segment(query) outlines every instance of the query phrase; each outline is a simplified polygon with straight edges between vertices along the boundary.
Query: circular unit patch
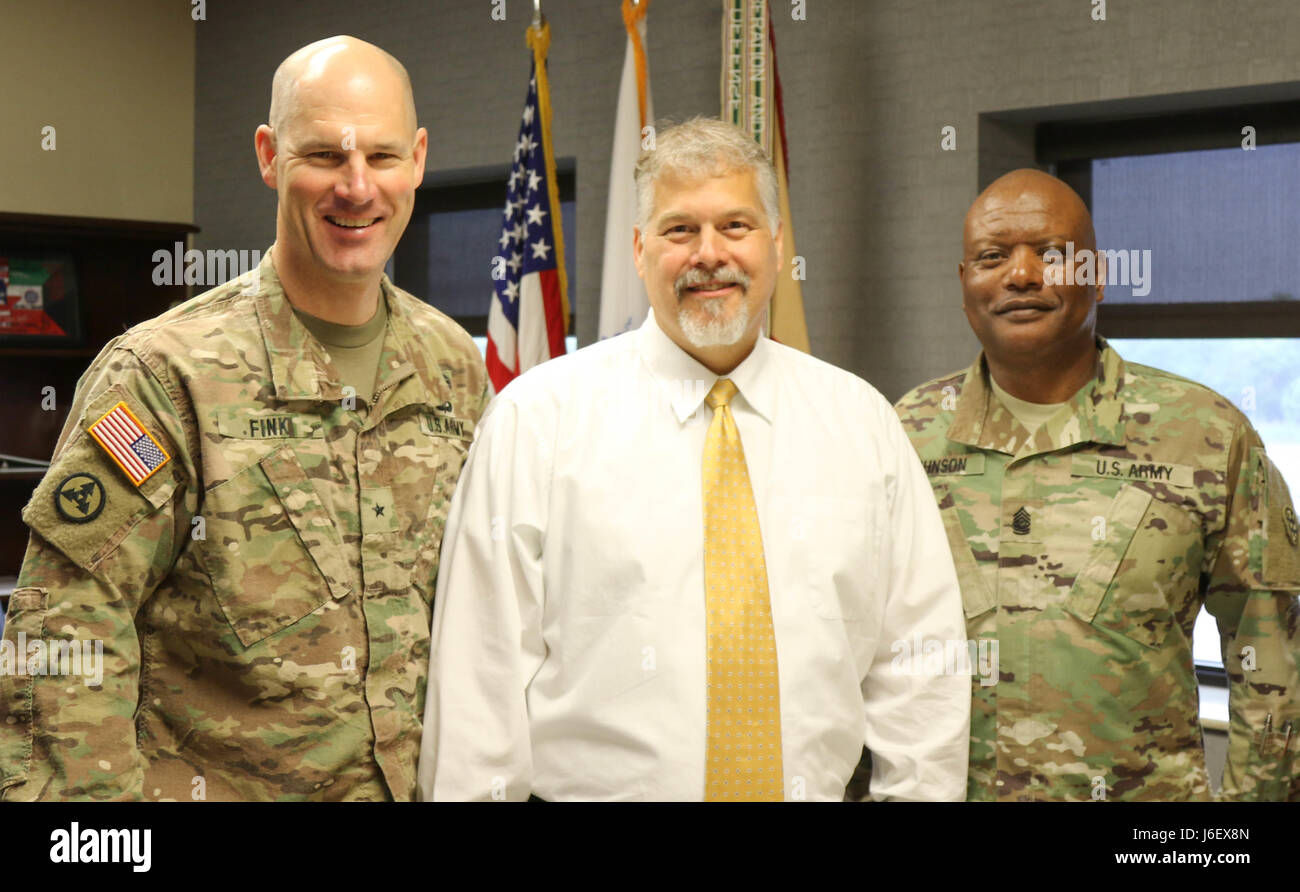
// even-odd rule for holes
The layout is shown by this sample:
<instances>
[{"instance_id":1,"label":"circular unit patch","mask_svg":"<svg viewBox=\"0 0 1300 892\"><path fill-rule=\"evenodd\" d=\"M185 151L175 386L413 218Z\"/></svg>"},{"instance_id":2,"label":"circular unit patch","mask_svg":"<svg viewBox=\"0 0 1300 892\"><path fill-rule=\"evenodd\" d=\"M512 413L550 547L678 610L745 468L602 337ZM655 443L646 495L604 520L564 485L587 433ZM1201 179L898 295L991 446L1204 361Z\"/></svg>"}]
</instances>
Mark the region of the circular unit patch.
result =
<instances>
[{"instance_id":1,"label":"circular unit patch","mask_svg":"<svg viewBox=\"0 0 1300 892\"><path fill-rule=\"evenodd\" d=\"M106 502L106 493L99 479L93 475L85 472L79 472L66 476L57 487L54 496L55 506L60 516L72 523L87 523L95 519L102 511Z\"/></svg>"}]
</instances>

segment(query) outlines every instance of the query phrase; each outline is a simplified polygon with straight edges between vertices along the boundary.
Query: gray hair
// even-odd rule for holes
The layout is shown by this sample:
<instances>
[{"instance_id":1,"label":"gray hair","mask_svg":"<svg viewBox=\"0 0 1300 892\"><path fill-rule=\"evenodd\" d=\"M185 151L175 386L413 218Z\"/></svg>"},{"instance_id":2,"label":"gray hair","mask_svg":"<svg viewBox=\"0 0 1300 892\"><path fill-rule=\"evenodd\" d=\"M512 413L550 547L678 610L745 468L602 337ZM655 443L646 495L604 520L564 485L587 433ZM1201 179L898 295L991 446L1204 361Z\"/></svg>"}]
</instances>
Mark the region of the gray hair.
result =
<instances>
[{"instance_id":1,"label":"gray hair","mask_svg":"<svg viewBox=\"0 0 1300 892\"><path fill-rule=\"evenodd\" d=\"M637 190L637 226L643 233L653 214L654 187L659 178L666 172L702 177L733 172L753 171L758 191L770 228L774 233L780 221L778 184L776 174L768 154L752 137L739 127L716 118L694 117L682 123L662 122L655 135L654 148L641 151L634 173Z\"/></svg>"}]
</instances>

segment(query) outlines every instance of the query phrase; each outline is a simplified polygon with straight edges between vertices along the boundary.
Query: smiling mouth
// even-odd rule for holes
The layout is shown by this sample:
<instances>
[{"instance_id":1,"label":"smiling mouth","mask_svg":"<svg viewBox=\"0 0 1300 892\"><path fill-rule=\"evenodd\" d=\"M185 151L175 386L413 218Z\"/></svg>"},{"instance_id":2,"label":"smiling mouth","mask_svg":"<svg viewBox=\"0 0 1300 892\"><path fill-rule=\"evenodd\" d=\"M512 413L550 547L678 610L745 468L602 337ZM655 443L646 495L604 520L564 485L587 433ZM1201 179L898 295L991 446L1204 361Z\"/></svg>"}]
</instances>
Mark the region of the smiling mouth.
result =
<instances>
[{"instance_id":1,"label":"smiling mouth","mask_svg":"<svg viewBox=\"0 0 1300 892\"><path fill-rule=\"evenodd\" d=\"M734 281L715 282L681 285L675 289L677 298L680 302L688 296L692 296L709 302L727 299L731 294L733 289L743 292L745 287L745 283Z\"/></svg>"},{"instance_id":2,"label":"smiling mouth","mask_svg":"<svg viewBox=\"0 0 1300 892\"><path fill-rule=\"evenodd\" d=\"M377 217L371 218L362 218L348 217L333 215L326 215L324 218L331 224L340 228L351 229L364 229L378 222L381 218Z\"/></svg>"},{"instance_id":3,"label":"smiling mouth","mask_svg":"<svg viewBox=\"0 0 1300 892\"><path fill-rule=\"evenodd\" d=\"M994 311L994 315L1005 315L1015 313L1049 312L1055 308L1042 302L1016 301L1008 301L1008 302Z\"/></svg>"}]
</instances>

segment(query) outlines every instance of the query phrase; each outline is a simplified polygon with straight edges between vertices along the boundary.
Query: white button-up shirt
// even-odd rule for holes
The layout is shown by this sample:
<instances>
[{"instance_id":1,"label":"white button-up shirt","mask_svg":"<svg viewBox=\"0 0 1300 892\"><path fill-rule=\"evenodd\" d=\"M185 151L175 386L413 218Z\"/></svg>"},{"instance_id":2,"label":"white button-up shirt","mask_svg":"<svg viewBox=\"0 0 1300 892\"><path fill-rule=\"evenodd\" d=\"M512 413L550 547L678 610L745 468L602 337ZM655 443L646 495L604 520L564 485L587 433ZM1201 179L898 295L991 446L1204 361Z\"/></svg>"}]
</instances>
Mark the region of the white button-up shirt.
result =
<instances>
[{"instance_id":1,"label":"white button-up shirt","mask_svg":"<svg viewBox=\"0 0 1300 892\"><path fill-rule=\"evenodd\" d=\"M703 401L717 377L667 338L651 315L641 328L531 369L502 391L483 418L453 499L442 546L419 777L424 799L663 800L700 800L705 789L707 652L703 555L702 460L711 411ZM785 798L841 800L865 742L873 752L872 798L957 800L965 794L971 689L969 674L922 672L920 648L966 643L959 588L945 532L924 472L889 403L863 379L760 336L751 354L728 376L740 390L730 403L742 440L762 532L778 661Z\"/></svg>"}]
</instances>

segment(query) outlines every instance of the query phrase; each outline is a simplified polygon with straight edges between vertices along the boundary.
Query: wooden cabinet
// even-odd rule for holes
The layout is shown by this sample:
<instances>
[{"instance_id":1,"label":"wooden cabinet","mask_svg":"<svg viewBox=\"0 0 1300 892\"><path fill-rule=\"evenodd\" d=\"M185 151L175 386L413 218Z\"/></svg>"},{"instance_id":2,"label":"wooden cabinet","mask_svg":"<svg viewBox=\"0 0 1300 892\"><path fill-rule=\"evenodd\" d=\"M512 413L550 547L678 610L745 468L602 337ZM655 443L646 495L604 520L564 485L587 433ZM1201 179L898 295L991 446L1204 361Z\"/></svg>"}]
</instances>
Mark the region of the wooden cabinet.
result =
<instances>
[{"instance_id":1,"label":"wooden cabinet","mask_svg":"<svg viewBox=\"0 0 1300 892\"><path fill-rule=\"evenodd\" d=\"M198 227L180 224L0 213L0 257L33 252L59 251L72 257L78 282L82 338L78 344L0 346L0 382L5 416L0 421L0 453L48 461L73 400L76 382L110 338L187 298L186 285L155 285L153 280L154 252L161 249L171 254L176 242L186 243ZM39 470L16 470L0 466L0 579L17 575L29 536L20 514L44 472ZM42 408L46 387L53 387L54 409Z\"/></svg>"}]
</instances>

